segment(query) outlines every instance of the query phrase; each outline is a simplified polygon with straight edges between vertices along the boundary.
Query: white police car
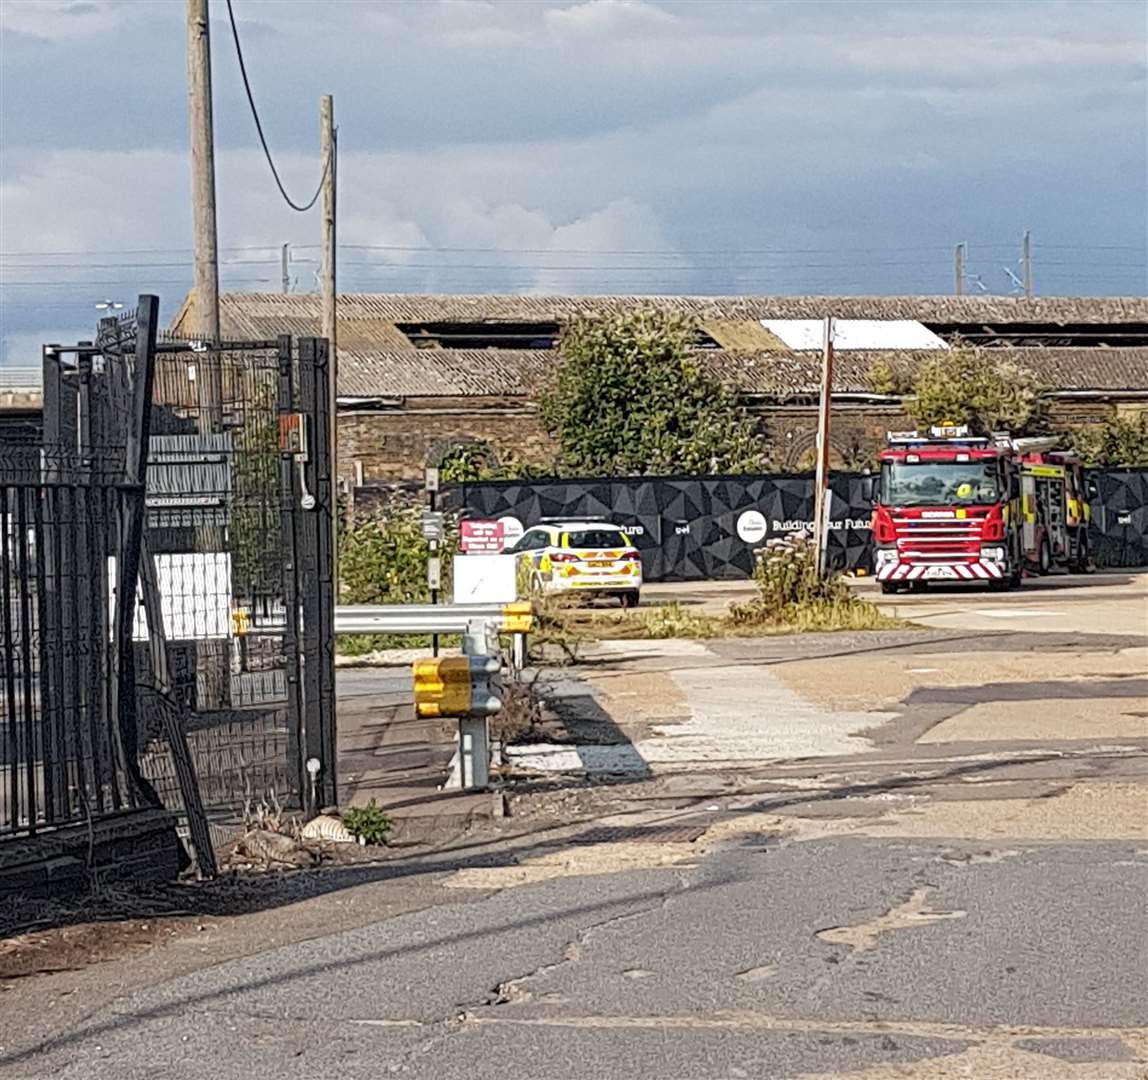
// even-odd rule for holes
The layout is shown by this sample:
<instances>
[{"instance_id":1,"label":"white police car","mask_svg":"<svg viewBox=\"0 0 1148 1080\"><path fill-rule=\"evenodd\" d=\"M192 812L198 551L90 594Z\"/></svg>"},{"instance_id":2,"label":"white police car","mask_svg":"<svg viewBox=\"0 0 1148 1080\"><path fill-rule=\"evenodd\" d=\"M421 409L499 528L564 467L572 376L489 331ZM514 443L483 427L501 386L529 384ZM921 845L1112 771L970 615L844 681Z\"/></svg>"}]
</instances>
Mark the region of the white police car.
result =
<instances>
[{"instance_id":1,"label":"white police car","mask_svg":"<svg viewBox=\"0 0 1148 1080\"><path fill-rule=\"evenodd\" d=\"M642 581L640 554L620 527L601 520L560 519L544 521L526 530L508 552L516 555L531 591L545 593L577 593L589 595L617 597L625 608L638 606Z\"/></svg>"}]
</instances>

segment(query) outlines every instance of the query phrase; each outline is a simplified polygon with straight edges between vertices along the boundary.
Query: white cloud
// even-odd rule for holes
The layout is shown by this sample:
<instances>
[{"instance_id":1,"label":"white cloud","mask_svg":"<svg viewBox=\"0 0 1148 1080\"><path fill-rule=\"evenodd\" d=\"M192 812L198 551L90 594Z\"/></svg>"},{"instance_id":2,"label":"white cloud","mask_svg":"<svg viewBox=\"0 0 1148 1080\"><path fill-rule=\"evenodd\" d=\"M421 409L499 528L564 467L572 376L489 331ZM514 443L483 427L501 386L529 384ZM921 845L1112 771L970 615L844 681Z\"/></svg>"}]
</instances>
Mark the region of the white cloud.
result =
<instances>
[{"instance_id":1,"label":"white cloud","mask_svg":"<svg viewBox=\"0 0 1148 1080\"><path fill-rule=\"evenodd\" d=\"M615 34L668 28L677 25L679 20L670 12L642 0L588 0L569 6L548 9L545 14L546 25L555 32L561 34L566 32L591 35Z\"/></svg>"},{"instance_id":2,"label":"white cloud","mask_svg":"<svg viewBox=\"0 0 1148 1080\"><path fill-rule=\"evenodd\" d=\"M116 27L120 22L124 13L123 8L105 0L4 0L0 5L0 31L7 31L49 41L75 40L93 37Z\"/></svg>"}]
</instances>

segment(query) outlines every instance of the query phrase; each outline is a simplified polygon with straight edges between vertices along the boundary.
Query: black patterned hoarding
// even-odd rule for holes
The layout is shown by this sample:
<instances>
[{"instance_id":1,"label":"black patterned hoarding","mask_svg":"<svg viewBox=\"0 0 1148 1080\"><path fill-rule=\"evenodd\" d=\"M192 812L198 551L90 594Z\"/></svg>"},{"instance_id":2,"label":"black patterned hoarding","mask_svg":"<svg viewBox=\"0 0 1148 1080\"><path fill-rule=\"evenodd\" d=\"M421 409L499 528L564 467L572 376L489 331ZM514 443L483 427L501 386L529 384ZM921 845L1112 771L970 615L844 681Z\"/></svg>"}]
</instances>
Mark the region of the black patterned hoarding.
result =
<instances>
[{"instance_id":1,"label":"black patterned hoarding","mask_svg":"<svg viewBox=\"0 0 1148 1080\"><path fill-rule=\"evenodd\" d=\"M1148 565L1148 469L1107 469L1090 473L1096 484L1097 496L1091 504L1089 541L1092 554L1099 565L1114 567L1134 567Z\"/></svg>"},{"instance_id":2,"label":"black patterned hoarding","mask_svg":"<svg viewBox=\"0 0 1148 1080\"><path fill-rule=\"evenodd\" d=\"M641 552L645 580L670 581L744 578L752 572L753 551L770 538L812 528L813 480L807 475L775 474L754 476L638 478L479 483L464 486L461 503L469 518L510 519L509 528L528 527L546 518L599 518L621 525ZM861 497L861 477L839 473L832 481L830 562L837 569L868 569L869 506Z\"/></svg>"},{"instance_id":3,"label":"black patterned hoarding","mask_svg":"<svg viewBox=\"0 0 1148 1080\"><path fill-rule=\"evenodd\" d=\"M612 521L624 529L641 552L644 578L650 582L745 578L752 572L753 551L771 538L813 528L813 476L806 474L770 474L762 475L519 481L467 484L461 490L461 505L468 518L507 519L507 536L547 518L594 518ZM1095 472L1099 496L1092 504L1091 548L1100 566L1148 566L1148 470L1107 470ZM872 572L869 521L871 506L863 496L863 476L838 472L832 478L830 565L837 570Z\"/></svg>"}]
</instances>

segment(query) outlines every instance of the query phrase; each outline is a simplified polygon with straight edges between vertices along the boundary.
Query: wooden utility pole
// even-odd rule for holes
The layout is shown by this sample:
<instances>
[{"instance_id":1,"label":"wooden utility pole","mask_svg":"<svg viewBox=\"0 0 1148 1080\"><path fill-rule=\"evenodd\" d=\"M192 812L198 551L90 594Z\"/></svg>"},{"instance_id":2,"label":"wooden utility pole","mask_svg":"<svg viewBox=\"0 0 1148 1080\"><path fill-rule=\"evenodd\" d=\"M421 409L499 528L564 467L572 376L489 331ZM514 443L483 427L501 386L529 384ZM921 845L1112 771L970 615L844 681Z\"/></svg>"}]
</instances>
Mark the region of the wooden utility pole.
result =
<instances>
[{"instance_id":1,"label":"wooden utility pole","mask_svg":"<svg viewBox=\"0 0 1148 1080\"><path fill-rule=\"evenodd\" d=\"M1026 299L1030 299L1032 295L1031 256L1031 238L1030 231L1026 229L1023 234L1022 245L1022 278L1023 294Z\"/></svg>"},{"instance_id":2,"label":"wooden utility pole","mask_svg":"<svg viewBox=\"0 0 1148 1080\"><path fill-rule=\"evenodd\" d=\"M822 369L817 448L817 460L815 486L814 531L815 555L819 574L825 577L827 570L827 552L831 498L828 492L832 385L834 319L828 316L824 321Z\"/></svg>"},{"instance_id":3,"label":"wooden utility pole","mask_svg":"<svg viewBox=\"0 0 1148 1080\"><path fill-rule=\"evenodd\" d=\"M194 268L190 336L214 346L220 341L217 235L209 17L207 0L187 0L187 48L191 186L193 217L193 250ZM208 352L196 367L196 386L200 433L205 434L222 430L222 379L218 353Z\"/></svg>"},{"instance_id":4,"label":"wooden utility pole","mask_svg":"<svg viewBox=\"0 0 1148 1080\"><path fill-rule=\"evenodd\" d=\"M187 55L190 147L192 183L194 282L192 322L196 336L211 343L219 342L218 266L210 41L208 0L187 0Z\"/></svg>"},{"instance_id":5,"label":"wooden utility pole","mask_svg":"<svg viewBox=\"0 0 1148 1080\"><path fill-rule=\"evenodd\" d=\"M337 448L338 353L337 348L336 211L337 147L333 113L333 98L325 94L320 101L320 118L322 185L321 208L322 227L321 272L321 334L329 343L330 410L329 419L331 484L332 550L337 567L338 499L339 480Z\"/></svg>"},{"instance_id":6,"label":"wooden utility pole","mask_svg":"<svg viewBox=\"0 0 1148 1080\"><path fill-rule=\"evenodd\" d=\"M964 242L957 244L954 250L954 279L955 295L959 297L964 295L965 267L965 260L966 246Z\"/></svg>"}]
</instances>

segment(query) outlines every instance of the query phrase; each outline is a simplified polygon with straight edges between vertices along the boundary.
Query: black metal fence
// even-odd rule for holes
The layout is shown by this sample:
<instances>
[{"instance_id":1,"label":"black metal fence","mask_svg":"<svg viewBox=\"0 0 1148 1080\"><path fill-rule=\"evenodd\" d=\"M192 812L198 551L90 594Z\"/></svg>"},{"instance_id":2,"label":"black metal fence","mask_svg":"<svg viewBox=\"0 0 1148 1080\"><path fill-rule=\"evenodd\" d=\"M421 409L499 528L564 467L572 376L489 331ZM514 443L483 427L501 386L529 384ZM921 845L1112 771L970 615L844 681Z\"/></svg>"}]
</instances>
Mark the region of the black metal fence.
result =
<instances>
[{"instance_id":1,"label":"black metal fence","mask_svg":"<svg viewBox=\"0 0 1148 1080\"><path fill-rule=\"evenodd\" d=\"M117 616L117 596L132 598L135 577L125 589L122 552L138 550L142 529L142 495L130 477L146 436L146 379L155 334L155 302L121 320L109 320L106 331L124 340L130 333L131 346L102 355L98 347L44 351L44 444L0 444L0 631L0 835L33 835L46 828L97 821L150 803L134 754L135 703L131 675L121 662L122 622Z\"/></svg>"}]
</instances>

